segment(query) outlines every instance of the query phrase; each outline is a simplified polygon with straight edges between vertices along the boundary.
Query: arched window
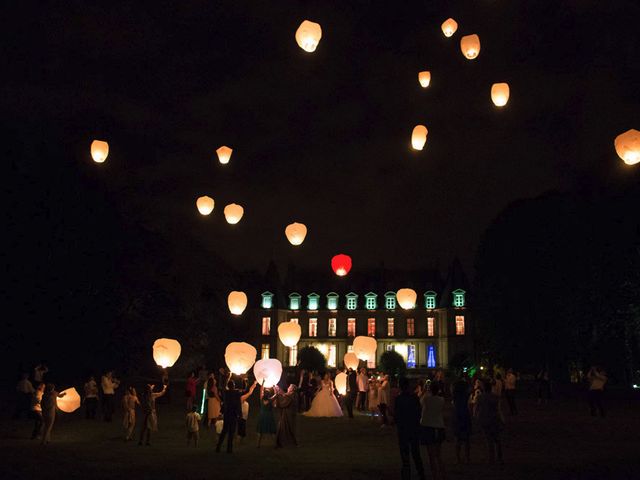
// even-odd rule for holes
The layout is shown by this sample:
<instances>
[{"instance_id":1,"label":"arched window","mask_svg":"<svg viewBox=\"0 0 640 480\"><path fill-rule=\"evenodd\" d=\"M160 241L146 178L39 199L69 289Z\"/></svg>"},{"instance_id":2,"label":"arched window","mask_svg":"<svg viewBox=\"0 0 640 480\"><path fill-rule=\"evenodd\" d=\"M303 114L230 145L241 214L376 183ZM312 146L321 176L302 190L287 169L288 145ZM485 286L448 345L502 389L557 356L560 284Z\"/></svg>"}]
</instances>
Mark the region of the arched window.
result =
<instances>
[{"instance_id":1,"label":"arched window","mask_svg":"<svg viewBox=\"0 0 640 480\"><path fill-rule=\"evenodd\" d=\"M307 309L310 310L314 310L312 311L318 310L319 306L319 295L315 293L312 293L307 296L308 300L308 304Z\"/></svg>"},{"instance_id":2,"label":"arched window","mask_svg":"<svg viewBox=\"0 0 640 480\"><path fill-rule=\"evenodd\" d=\"M332 310L337 310L338 308L338 304L339 296L336 292L331 292L327 294L327 309Z\"/></svg>"},{"instance_id":3,"label":"arched window","mask_svg":"<svg viewBox=\"0 0 640 480\"><path fill-rule=\"evenodd\" d=\"M262 298L262 300L261 305L263 309L271 309L273 306L273 300L274 294L268 291L265 292L261 294Z\"/></svg>"},{"instance_id":4,"label":"arched window","mask_svg":"<svg viewBox=\"0 0 640 480\"><path fill-rule=\"evenodd\" d=\"M394 292L388 292L384 294L385 300L385 309L390 310L395 310L396 306L396 293Z\"/></svg>"},{"instance_id":5,"label":"arched window","mask_svg":"<svg viewBox=\"0 0 640 480\"><path fill-rule=\"evenodd\" d=\"M349 310L356 310L357 308L357 299L358 295L352 292L351 292L346 295L346 309Z\"/></svg>"},{"instance_id":6,"label":"arched window","mask_svg":"<svg viewBox=\"0 0 640 480\"><path fill-rule=\"evenodd\" d=\"M365 295L365 308L368 310L376 310L377 306L377 294L373 293L374 292L370 292L366 294Z\"/></svg>"},{"instance_id":7,"label":"arched window","mask_svg":"<svg viewBox=\"0 0 640 480\"><path fill-rule=\"evenodd\" d=\"M428 291L424 293L425 308L429 310L437 308L436 307L436 292L432 291Z\"/></svg>"},{"instance_id":8,"label":"arched window","mask_svg":"<svg viewBox=\"0 0 640 480\"><path fill-rule=\"evenodd\" d=\"M289 309L292 310L299 310L300 308L301 295L297 293L294 292L289 295Z\"/></svg>"},{"instance_id":9,"label":"arched window","mask_svg":"<svg viewBox=\"0 0 640 480\"><path fill-rule=\"evenodd\" d=\"M457 308L464 307L465 305L465 291L461 289L457 289L452 292L453 298L453 306Z\"/></svg>"}]
</instances>

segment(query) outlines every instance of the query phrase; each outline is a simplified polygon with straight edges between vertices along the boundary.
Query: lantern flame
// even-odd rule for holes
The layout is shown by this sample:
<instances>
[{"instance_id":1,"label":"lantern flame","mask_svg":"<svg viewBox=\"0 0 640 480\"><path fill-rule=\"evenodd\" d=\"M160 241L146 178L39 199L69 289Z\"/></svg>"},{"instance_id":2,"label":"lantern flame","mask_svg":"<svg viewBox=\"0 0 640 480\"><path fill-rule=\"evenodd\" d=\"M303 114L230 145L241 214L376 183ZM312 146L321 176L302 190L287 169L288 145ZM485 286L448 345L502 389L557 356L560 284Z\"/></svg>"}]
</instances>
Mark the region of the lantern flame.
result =
<instances>
[{"instance_id":1,"label":"lantern flame","mask_svg":"<svg viewBox=\"0 0 640 480\"><path fill-rule=\"evenodd\" d=\"M430 85L431 75L429 71L423 71L419 72L418 77L420 85L424 88L426 88Z\"/></svg>"},{"instance_id":2,"label":"lantern flame","mask_svg":"<svg viewBox=\"0 0 640 480\"><path fill-rule=\"evenodd\" d=\"M109 152L109 146L106 141L94 140L91 145L91 154L93 161L97 163L101 163L105 162Z\"/></svg>"},{"instance_id":3,"label":"lantern flame","mask_svg":"<svg viewBox=\"0 0 640 480\"><path fill-rule=\"evenodd\" d=\"M300 48L301 48L307 52L311 53L315 51L319 43L322 36L322 31L321 26L317 23L305 20L299 26L295 34L296 41Z\"/></svg>"}]
</instances>

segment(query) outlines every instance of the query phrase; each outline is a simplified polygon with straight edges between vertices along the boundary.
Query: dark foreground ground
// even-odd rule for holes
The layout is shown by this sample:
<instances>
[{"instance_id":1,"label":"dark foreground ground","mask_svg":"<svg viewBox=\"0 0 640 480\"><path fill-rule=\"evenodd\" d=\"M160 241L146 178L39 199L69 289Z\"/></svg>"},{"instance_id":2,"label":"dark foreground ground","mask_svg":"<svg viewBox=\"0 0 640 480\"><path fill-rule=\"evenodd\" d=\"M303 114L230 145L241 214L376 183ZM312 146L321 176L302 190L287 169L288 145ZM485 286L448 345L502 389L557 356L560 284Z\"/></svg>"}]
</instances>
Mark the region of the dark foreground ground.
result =
<instances>
[{"instance_id":1,"label":"dark foreground ground","mask_svg":"<svg viewBox=\"0 0 640 480\"><path fill-rule=\"evenodd\" d=\"M161 405L160 429L151 447L139 447L136 442L125 443L122 439L119 413L112 424L85 420L82 411L71 414L59 414L51 444L45 447L28 439L32 422L9 420L6 411L0 424L0 478L38 479L42 478L69 479L143 478L234 479L388 479L399 478L399 459L394 428L381 429L376 420L361 415L354 419L312 419L300 417L298 425L300 446L294 449L275 450L271 439L260 449L256 448L255 428L257 408L252 406L248 438L232 455L214 453L214 433L203 431L199 448L186 447L181 398L177 395L170 405ZM505 466L487 465L481 435L474 433L471 465L456 465L455 450L450 431L443 449L449 479L640 479L640 403L636 394L609 392L607 418L591 418L581 394L568 392L542 409L531 399L521 399L519 416L509 419L503 436Z\"/></svg>"}]
</instances>

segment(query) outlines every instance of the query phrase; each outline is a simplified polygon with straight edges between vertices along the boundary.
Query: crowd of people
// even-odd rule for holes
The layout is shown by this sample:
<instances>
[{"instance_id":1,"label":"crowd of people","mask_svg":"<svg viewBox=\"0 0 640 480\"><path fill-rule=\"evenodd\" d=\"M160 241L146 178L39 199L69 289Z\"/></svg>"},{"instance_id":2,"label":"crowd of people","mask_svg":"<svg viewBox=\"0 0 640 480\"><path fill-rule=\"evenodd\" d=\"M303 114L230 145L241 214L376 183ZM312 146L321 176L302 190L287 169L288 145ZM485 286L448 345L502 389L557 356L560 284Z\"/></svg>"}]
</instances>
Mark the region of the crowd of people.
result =
<instances>
[{"instance_id":1,"label":"crowd of people","mask_svg":"<svg viewBox=\"0 0 640 480\"><path fill-rule=\"evenodd\" d=\"M433 479L445 478L445 468L441 452L446 430L444 412L446 403L451 402L450 428L455 438L455 451L458 462L471 462L471 434L477 429L485 439L488 462L503 462L501 435L505 424L504 411L513 416L518 415L517 396L518 375L512 370L476 373L471 379L466 373L447 384L443 370L437 370L423 379L391 378L387 374L362 368L357 371L345 368L346 389L339 393L330 374L299 370L299 374L288 382L283 377L281 385L267 386L249 382L249 376L233 376L224 368L211 371L201 367L188 375L184 386L186 439L188 444L198 446L201 428L217 433L216 452L220 452L226 439L226 451L232 454L234 438L238 436L241 442L246 438L250 399L259 386L259 410L256 423L257 447L268 444L277 448L297 445L296 420L298 414L313 417L342 417L345 409L349 418L354 418L354 410L378 420L382 428L396 425L402 462L402 478L410 478L410 463L411 457L420 478L426 478L419 447L425 446ZM16 387L17 395L14 418L29 417L35 422L31 437L45 444L49 443L56 416L57 399L63 396L47 378L49 370L45 362L40 362L31 374L23 373ZM139 424L138 445L151 445L152 435L159 429L156 400L168 393L168 379L165 373L161 384L146 383L141 399L133 385L127 386L121 399L123 436L125 441L133 440L137 423L137 410L142 412L142 420ZM108 369L100 378L100 382L93 376L88 377L83 387L84 417L94 421L100 408L104 422L112 422L116 409L116 395L122 383ZM588 382L588 398L592 416L605 416L603 395L607 379L605 369L596 366L591 368L585 377ZM547 403L551 397L551 384L548 371L542 368L535 377L539 405Z\"/></svg>"}]
</instances>

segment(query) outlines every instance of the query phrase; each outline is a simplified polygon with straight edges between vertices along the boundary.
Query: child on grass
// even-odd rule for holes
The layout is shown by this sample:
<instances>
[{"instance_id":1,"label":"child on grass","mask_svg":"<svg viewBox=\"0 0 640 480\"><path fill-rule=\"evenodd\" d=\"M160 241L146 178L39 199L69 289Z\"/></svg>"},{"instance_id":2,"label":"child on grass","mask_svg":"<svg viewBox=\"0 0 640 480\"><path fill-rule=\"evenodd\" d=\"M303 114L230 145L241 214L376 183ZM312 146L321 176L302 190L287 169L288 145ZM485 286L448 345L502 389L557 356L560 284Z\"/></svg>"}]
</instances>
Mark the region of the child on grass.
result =
<instances>
[{"instance_id":1,"label":"child on grass","mask_svg":"<svg viewBox=\"0 0 640 480\"><path fill-rule=\"evenodd\" d=\"M191 411L187 413L186 417L187 439L187 446L189 445L192 437L194 441L194 446L197 447L199 440L199 423L201 420L201 415L197 411L197 407L193 407Z\"/></svg>"}]
</instances>

